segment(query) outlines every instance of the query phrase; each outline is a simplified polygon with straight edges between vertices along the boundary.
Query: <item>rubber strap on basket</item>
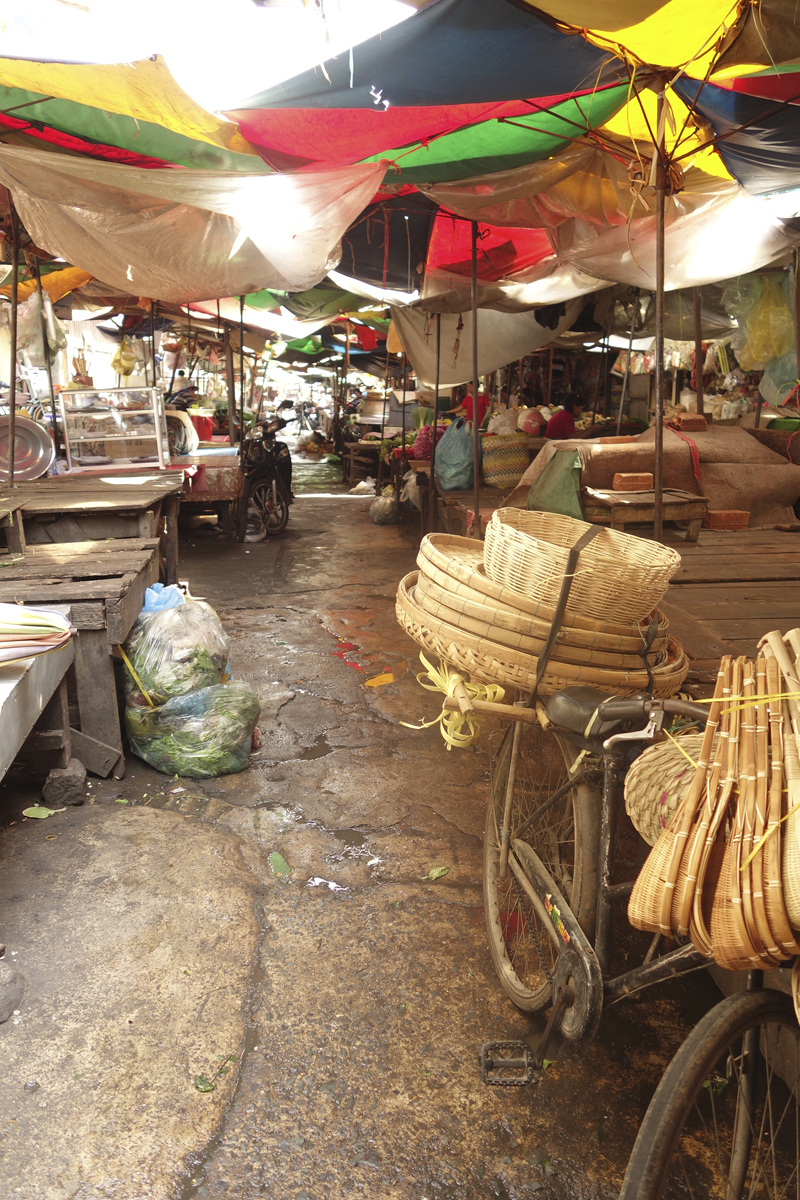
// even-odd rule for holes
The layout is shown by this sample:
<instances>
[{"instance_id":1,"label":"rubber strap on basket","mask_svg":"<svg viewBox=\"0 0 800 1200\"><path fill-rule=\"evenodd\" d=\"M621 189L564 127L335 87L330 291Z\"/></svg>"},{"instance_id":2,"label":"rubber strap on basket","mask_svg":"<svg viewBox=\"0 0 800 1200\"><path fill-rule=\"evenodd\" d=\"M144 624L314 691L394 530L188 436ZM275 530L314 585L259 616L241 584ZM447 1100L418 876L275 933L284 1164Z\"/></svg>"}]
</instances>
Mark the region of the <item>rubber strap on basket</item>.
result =
<instances>
[{"instance_id":1,"label":"rubber strap on basket","mask_svg":"<svg viewBox=\"0 0 800 1200\"><path fill-rule=\"evenodd\" d=\"M657 609L654 613L647 631L644 637L643 646L639 653L644 665L648 679L648 692L652 696L654 689L654 679L648 657L648 653L658 633L658 613Z\"/></svg>"},{"instance_id":2,"label":"rubber strap on basket","mask_svg":"<svg viewBox=\"0 0 800 1200\"><path fill-rule=\"evenodd\" d=\"M570 549L558 601L545 646L538 660L535 684L526 705L529 709L535 707L539 687L562 625L573 582L580 553L601 530L602 526L592 525Z\"/></svg>"}]
</instances>

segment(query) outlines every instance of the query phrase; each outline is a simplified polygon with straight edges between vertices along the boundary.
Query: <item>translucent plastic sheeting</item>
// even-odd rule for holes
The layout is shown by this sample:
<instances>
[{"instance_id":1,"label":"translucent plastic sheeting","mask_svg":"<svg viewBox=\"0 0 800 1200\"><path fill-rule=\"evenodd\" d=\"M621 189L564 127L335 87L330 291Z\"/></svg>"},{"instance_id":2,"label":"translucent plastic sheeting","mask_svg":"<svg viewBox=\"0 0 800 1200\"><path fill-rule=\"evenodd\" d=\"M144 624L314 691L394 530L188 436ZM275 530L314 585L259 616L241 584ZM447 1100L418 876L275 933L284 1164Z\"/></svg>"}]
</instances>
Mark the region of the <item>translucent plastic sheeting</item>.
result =
<instances>
[{"instance_id":1,"label":"translucent plastic sheeting","mask_svg":"<svg viewBox=\"0 0 800 1200\"><path fill-rule=\"evenodd\" d=\"M533 305L554 303L616 283L652 290L655 286L655 217L652 190L646 197L647 207L632 198L626 169L606 152L580 147L554 161L469 181L427 189L428 194L459 215L500 225L546 227L549 232L553 252L522 271L512 269L493 283L479 283L480 303L508 311L521 311ZM787 253L800 239L775 216L771 202L750 196L739 184L689 168L684 189L665 201L666 290L698 286L760 269ZM428 271L421 299L427 309L461 311L469 305L470 281L466 271Z\"/></svg>"},{"instance_id":2,"label":"translucent plastic sheeting","mask_svg":"<svg viewBox=\"0 0 800 1200\"><path fill-rule=\"evenodd\" d=\"M147 170L45 152L0 147L0 182L10 189L24 223L36 243L108 283L140 297L181 302L244 294L264 288L301 291L314 285L339 261L341 235L375 194L386 167L376 163L316 172L268 176L226 172Z\"/></svg>"},{"instance_id":3,"label":"translucent plastic sheeting","mask_svg":"<svg viewBox=\"0 0 800 1200\"><path fill-rule=\"evenodd\" d=\"M567 303L565 314L553 329L539 323L535 313L503 313L485 309L478 310L478 374L483 375L548 345L571 326L581 309L583 301L576 299ZM421 384L428 387L434 387L436 376L436 341L435 318L419 309L392 308L392 319ZM472 313L466 312L460 315L464 326L458 330L459 315L446 313L441 317L441 344L439 382L441 387L451 387L472 380Z\"/></svg>"}]
</instances>

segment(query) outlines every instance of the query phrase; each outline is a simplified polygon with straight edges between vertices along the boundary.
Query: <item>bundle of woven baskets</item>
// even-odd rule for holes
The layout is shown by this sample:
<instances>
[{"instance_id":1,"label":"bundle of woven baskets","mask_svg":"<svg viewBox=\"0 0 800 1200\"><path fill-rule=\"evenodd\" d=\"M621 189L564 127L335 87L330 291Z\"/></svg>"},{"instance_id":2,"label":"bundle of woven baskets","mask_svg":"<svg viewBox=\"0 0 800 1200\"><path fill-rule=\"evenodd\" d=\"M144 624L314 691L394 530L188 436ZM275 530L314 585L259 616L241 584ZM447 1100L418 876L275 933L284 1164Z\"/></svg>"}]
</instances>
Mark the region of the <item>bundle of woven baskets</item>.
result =
<instances>
[{"instance_id":1,"label":"bundle of woven baskets","mask_svg":"<svg viewBox=\"0 0 800 1200\"><path fill-rule=\"evenodd\" d=\"M399 585L396 605L398 621L418 644L477 681L530 691L536 679L538 661L551 627L561 586L537 590L543 594L522 593L490 576L481 543L449 535L430 535L423 539L417 561L419 571L405 577ZM569 605L539 689L542 696L574 683L590 684L611 693L626 694L652 687L656 696L670 696L678 690L689 668L680 646L669 636L667 619L658 612L641 621L616 620L611 604L603 617L591 616ZM584 523L571 521L581 531ZM546 514L520 514L538 517Z\"/></svg>"},{"instance_id":2,"label":"bundle of woven baskets","mask_svg":"<svg viewBox=\"0 0 800 1200\"><path fill-rule=\"evenodd\" d=\"M668 936L688 935L699 950L730 970L768 969L800 953L800 859L800 632L797 628L784 637L774 631L762 639L757 660L722 658L706 731L697 741L695 765L683 777L679 803L661 831L664 798L675 791L669 769L659 781L651 773L654 750L647 750L638 761L638 781L626 788L628 812L636 811L636 825L658 836L635 885L628 908L632 925ZM642 796L650 779L650 815Z\"/></svg>"}]
</instances>

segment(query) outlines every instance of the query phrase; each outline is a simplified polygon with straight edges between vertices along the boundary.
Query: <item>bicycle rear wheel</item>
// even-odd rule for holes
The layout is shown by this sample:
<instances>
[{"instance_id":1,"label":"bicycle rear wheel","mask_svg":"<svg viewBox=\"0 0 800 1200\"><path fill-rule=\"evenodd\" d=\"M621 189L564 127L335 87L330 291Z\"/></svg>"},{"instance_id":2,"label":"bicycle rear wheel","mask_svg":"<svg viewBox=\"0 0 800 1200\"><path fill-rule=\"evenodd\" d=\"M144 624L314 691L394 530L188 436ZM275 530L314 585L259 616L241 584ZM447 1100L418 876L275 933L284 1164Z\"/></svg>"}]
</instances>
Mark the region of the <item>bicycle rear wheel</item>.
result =
<instances>
[{"instance_id":1,"label":"bicycle rear wheel","mask_svg":"<svg viewBox=\"0 0 800 1200\"><path fill-rule=\"evenodd\" d=\"M584 783L573 788L538 816L534 815L568 779L568 768L578 751L538 725L526 725L520 739L511 805L509 867L501 878L501 834L507 785L513 757L513 724L507 731L499 752L486 819L484 843L484 901L490 952L499 981L509 998L522 1010L539 1011L551 1003L552 981L561 941L546 913L533 899L531 887L524 884L526 873L523 861L513 848L515 841L523 841L535 851L554 880L585 933L591 940L595 922L600 810L600 795Z\"/></svg>"},{"instance_id":2,"label":"bicycle rear wheel","mask_svg":"<svg viewBox=\"0 0 800 1200\"><path fill-rule=\"evenodd\" d=\"M710 1200L774 1200L778 1197L796 1197L800 1191L800 1033L790 997L770 989L740 993L721 1002L699 1022L674 1057L655 1092L634 1145L619 1200L674 1200L695 1197Z\"/></svg>"}]
</instances>

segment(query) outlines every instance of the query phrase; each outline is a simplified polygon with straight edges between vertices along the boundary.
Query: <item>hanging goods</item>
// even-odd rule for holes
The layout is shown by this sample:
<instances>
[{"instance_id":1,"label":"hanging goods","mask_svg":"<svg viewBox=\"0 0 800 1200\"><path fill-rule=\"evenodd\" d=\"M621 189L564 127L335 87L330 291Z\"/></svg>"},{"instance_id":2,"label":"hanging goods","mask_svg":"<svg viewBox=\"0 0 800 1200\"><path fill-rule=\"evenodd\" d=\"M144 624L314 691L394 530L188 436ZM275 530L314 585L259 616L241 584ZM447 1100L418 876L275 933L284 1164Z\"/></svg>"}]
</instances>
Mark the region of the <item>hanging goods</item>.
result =
<instances>
[{"instance_id":1,"label":"hanging goods","mask_svg":"<svg viewBox=\"0 0 800 1200\"><path fill-rule=\"evenodd\" d=\"M634 622L646 617L666 592L670 579L680 565L680 556L670 548L616 531L603 529L581 555L567 609L593 617L613 616L617 620ZM592 526L565 516L506 508L495 511L487 527L484 553L486 573L495 583L508 586L515 591L555 606L566 566L569 549Z\"/></svg>"}]
</instances>

